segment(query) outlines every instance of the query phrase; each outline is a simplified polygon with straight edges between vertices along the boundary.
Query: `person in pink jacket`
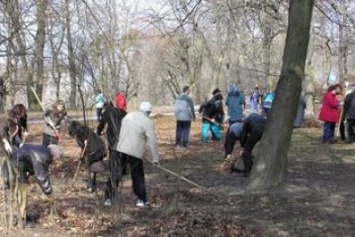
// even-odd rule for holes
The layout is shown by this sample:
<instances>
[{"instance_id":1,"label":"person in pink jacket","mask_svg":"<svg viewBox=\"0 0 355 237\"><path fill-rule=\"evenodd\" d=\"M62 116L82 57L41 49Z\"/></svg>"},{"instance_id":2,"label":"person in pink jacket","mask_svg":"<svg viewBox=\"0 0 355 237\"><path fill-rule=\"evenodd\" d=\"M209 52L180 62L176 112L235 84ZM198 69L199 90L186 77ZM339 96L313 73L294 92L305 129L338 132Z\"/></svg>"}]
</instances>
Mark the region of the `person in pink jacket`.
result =
<instances>
[{"instance_id":1,"label":"person in pink jacket","mask_svg":"<svg viewBox=\"0 0 355 237\"><path fill-rule=\"evenodd\" d=\"M341 93L342 88L340 84L336 84L329 87L328 91L324 96L319 116L319 120L323 121L324 122L323 127L323 131L322 142L325 143L334 143L334 136L335 126L336 124L339 120L339 109L342 105L343 102L337 100L336 96L340 93Z\"/></svg>"}]
</instances>

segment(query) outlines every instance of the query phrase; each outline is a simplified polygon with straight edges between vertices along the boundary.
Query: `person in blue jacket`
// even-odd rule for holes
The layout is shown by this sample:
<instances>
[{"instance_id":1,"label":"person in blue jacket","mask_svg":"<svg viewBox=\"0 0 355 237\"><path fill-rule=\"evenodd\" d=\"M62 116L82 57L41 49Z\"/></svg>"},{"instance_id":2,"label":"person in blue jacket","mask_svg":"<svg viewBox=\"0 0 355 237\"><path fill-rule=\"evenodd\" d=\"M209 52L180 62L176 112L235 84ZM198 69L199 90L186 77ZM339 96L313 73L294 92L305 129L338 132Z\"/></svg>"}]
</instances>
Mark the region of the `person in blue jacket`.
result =
<instances>
[{"instance_id":1,"label":"person in blue jacket","mask_svg":"<svg viewBox=\"0 0 355 237\"><path fill-rule=\"evenodd\" d=\"M263 101L263 109L266 116L269 117L271 110L274 98L275 98L275 94L273 90L272 92L267 93L264 98Z\"/></svg>"},{"instance_id":2,"label":"person in blue jacket","mask_svg":"<svg viewBox=\"0 0 355 237\"><path fill-rule=\"evenodd\" d=\"M244 96L236 85L232 85L230 90L227 95L226 102L227 110L229 118L229 125L230 127L233 123L242 121L243 113L243 112L245 108L245 98Z\"/></svg>"}]
</instances>

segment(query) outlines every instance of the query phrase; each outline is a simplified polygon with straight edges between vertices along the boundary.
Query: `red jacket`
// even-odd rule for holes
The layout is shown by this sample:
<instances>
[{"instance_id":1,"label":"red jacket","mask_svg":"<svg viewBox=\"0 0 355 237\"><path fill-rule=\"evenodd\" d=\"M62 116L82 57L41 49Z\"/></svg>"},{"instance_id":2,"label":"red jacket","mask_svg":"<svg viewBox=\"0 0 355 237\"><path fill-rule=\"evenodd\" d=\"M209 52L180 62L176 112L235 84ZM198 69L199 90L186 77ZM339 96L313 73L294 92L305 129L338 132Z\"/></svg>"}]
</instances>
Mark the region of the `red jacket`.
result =
<instances>
[{"instance_id":1,"label":"red jacket","mask_svg":"<svg viewBox=\"0 0 355 237\"><path fill-rule=\"evenodd\" d=\"M331 92L327 92L324 96L322 105L319 116L319 120L326 122L330 122L337 123L339 120L339 102L336 98L336 95Z\"/></svg>"},{"instance_id":2,"label":"red jacket","mask_svg":"<svg viewBox=\"0 0 355 237\"><path fill-rule=\"evenodd\" d=\"M118 93L115 99L115 102L116 108L120 109L124 111L127 111L127 104L126 99L123 93Z\"/></svg>"}]
</instances>

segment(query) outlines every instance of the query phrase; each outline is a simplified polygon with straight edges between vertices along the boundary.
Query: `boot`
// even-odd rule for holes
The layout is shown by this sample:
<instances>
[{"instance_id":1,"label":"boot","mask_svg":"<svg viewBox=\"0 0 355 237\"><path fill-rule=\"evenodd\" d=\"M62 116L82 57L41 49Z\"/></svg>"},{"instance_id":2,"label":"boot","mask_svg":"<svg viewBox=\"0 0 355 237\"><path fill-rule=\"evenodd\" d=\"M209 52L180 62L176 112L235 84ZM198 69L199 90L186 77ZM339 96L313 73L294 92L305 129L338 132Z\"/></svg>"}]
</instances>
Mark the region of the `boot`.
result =
<instances>
[{"instance_id":1,"label":"boot","mask_svg":"<svg viewBox=\"0 0 355 237\"><path fill-rule=\"evenodd\" d=\"M89 178L87 185L87 190L90 194L91 193L95 192L96 188L96 173L90 173Z\"/></svg>"}]
</instances>

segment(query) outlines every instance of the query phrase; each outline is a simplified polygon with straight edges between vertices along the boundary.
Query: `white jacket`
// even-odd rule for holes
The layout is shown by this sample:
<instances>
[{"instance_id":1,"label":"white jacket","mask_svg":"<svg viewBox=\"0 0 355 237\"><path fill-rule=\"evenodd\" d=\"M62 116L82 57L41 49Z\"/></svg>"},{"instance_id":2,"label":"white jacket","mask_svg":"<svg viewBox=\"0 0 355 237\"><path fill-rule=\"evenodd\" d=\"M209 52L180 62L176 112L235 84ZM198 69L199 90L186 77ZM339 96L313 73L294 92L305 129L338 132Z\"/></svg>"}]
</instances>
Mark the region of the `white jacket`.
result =
<instances>
[{"instance_id":1,"label":"white jacket","mask_svg":"<svg viewBox=\"0 0 355 237\"><path fill-rule=\"evenodd\" d=\"M150 151L154 162L158 162L159 160L156 135L154 129L153 122L144 111L136 111L129 113L124 117L122 121L118 144L117 143L116 150L118 151L134 157L142 159L145 151L146 145Z\"/></svg>"}]
</instances>

